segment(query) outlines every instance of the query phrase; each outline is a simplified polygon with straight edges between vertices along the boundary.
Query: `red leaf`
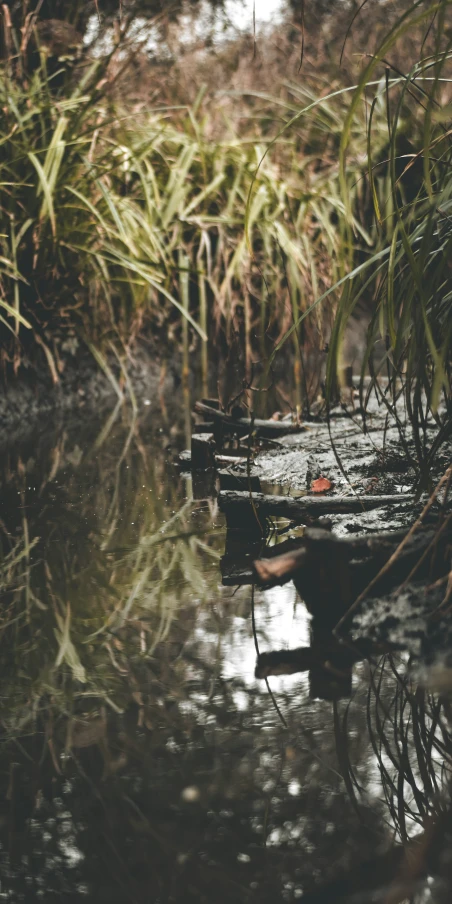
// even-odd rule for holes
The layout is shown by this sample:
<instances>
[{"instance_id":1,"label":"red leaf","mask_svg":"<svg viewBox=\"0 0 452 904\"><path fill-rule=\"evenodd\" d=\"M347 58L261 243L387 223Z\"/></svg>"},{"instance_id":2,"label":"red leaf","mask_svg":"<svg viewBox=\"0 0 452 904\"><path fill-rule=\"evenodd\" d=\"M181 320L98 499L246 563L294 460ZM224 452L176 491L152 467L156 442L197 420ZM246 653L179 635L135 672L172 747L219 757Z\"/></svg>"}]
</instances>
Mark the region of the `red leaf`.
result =
<instances>
[{"instance_id":1,"label":"red leaf","mask_svg":"<svg viewBox=\"0 0 452 904\"><path fill-rule=\"evenodd\" d=\"M320 477L311 483L311 491L314 493L320 493L325 492L331 489L332 485L331 481L324 477Z\"/></svg>"}]
</instances>

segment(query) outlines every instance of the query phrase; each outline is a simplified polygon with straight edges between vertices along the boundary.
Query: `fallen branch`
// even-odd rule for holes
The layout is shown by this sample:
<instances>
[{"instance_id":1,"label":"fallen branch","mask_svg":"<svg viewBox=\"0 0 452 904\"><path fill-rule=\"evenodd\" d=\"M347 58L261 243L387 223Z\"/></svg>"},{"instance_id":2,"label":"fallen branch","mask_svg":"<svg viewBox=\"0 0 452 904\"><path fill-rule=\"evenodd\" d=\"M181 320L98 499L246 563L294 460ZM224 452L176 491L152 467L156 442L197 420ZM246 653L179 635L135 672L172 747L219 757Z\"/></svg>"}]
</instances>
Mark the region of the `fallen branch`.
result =
<instances>
[{"instance_id":1,"label":"fallen branch","mask_svg":"<svg viewBox=\"0 0 452 904\"><path fill-rule=\"evenodd\" d=\"M343 538L321 528L306 527L303 537L291 538L274 545L265 547L261 551L260 558L253 562L251 554L256 542L254 534L250 542L248 536L239 531L239 541L231 553L222 557L221 562L222 582L225 586L248 585L255 583L268 588L286 583L299 571L306 560L306 543L314 541L318 543L327 542L322 554L326 555L331 542L343 549L347 561L353 558L360 559L378 558L379 562L384 561L385 554L389 556L396 546L407 534L406 529ZM425 545L435 534L431 530L425 538ZM244 566L244 556L247 562ZM235 536L232 531L231 539Z\"/></svg>"},{"instance_id":2,"label":"fallen branch","mask_svg":"<svg viewBox=\"0 0 452 904\"><path fill-rule=\"evenodd\" d=\"M252 504L261 517L283 517L301 523L308 523L312 520L331 514L355 514L386 506L402 505L414 501L414 496L406 494L371 496L347 496L343 497L331 496L318 498L313 496L308 496L296 498L289 496L276 496L257 493L252 495ZM219 494L219 508L227 515L238 517L245 512L249 512L251 505L250 492L224 491Z\"/></svg>"},{"instance_id":3,"label":"fallen branch","mask_svg":"<svg viewBox=\"0 0 452 904\"><path fill-rule=\"evenodd\" d=\"M276 437L305 431L307 427L296 425L282 421L267 420L258 418L234 417L212 407L202 402L196 402L194 408L195 412L215 423L216 422L229 432L241 435L246 435L251 430L258 435L265 437Z\"/></svg>"},{"instance_id":4,"label":"fallen branch","mask_svg":"<svg viewBox=\"0 0 452 904\"><path fill-rule=\"evenodd\" d=\"M296 541L289 541L291 545L288 549L285 542L267 549L261 559L254 561L255 575L259 584L267 586L276 586L287 582L306 564L309 546L316 544L322 556L326 556L332 545L341 551L342 557L348 561L354 558L357 565L359 558L368 562L372 559L386 560L392 553L398 544L406 538L408 531L402 530L357 536L349 538L339 537L332 533L320 529L306 528L303 536ZM416 554L426 549L435 535L435 531L431 528L423 533L416 545Z\"/></svg>"}]
</instances>

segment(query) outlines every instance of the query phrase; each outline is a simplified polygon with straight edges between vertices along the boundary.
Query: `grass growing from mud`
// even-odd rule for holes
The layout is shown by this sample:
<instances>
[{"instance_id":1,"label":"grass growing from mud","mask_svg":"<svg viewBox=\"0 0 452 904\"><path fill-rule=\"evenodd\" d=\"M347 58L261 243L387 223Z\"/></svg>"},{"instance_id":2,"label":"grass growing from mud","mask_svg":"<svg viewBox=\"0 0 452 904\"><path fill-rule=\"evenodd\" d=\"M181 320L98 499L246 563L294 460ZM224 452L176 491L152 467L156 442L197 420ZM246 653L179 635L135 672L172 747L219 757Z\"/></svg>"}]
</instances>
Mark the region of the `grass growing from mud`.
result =
<instances>
[{"instance_id":1,"label":"grass growing from mud","mask_svg":"<svg viewBox=\"0 0 452 904\"><path fill-rule=\"evenodd\" d=\"M71 325L105 359L112 346L127 350L138 332L147 326L169 342L196 351L206 385L209 355L207 344L229 346L236 338L243 349L242 379L252 381L254 360L267 354L316 298L353 266L354 250L344 239L344 203L340 196L337 152L346 105L341 95L327 99L274 146L266 158L269 104L277 118L289 119L302 103L311 107L315 92L308 86L288 85L288 101L283 104L269 96L254 98L266 108L261 121L239 96L236 103L248 125L237 130L236 123L227 117L218 131L218 116L202 87L194 105L124 111L113 91L118 71L114 50L110 57L81 63L59 83L60 71L48 67L44 53L39 66L28 73L24 54L1 63L0 102L5 114L1 123L0 226L0 312L5 352L18 366L25 346L40 344L55 382L59 375L58 346L66 326ZM331 325L335 294L328 305L317 309L292 336L298 358L300 343L308 356L322 347ZM361 187L363 111L354 120L354 157L359 175L349 186L358 212ZM352 219L360 243L372 244L358 214ZM298 361L296 372L298 402L308 389ZM190 329L180 327L184 318Z\"/></svg>"},{"instance_id":2,"label":"grass growing from mud","mask_svg":"<svg viewBox=\"0 0 452 904\"><path fill-rule=\"evenodd\" d=\"M450 266L451 233L449 211L452 181L450 127L450 86L452 46L447 25L450 19L450 2L439 2L427 10L416 2L396 23L364 70L345 121L341 141L340 163L344 202L350 214L352 207L347 190L347 157L354 111L367 98L371 97L367 133L368 182L372 193L373 213L377 234L376 251L344 284L332 336L327 388L332 391L345 326L360 298L368 294L373 300L373 313L361 374L361 405L366 409L367 399L363 378L369 368L372 378L368 392L375 391L389 418L398 423L403 441L405 437L404 423L410 425L416 446L416 456L424 477L429 473L440 445L450 438L451 414L451 356L452 320ZM431 28L435 21L435 38L431 52L412 61L409 71L402 73L386 59L392 48L421 23ZM374 150L374 136L387 128L388 148L386 159L379 161ZM372 89L371 81L381 60L385 66L385 74L376 91ZM380 337L385 347L378 363L373 360L373 348ZM380 385L380 376L385 378L384 389ZM418 125L417 135L412 126L416 121Z\"/></svg>"}]
</instances>

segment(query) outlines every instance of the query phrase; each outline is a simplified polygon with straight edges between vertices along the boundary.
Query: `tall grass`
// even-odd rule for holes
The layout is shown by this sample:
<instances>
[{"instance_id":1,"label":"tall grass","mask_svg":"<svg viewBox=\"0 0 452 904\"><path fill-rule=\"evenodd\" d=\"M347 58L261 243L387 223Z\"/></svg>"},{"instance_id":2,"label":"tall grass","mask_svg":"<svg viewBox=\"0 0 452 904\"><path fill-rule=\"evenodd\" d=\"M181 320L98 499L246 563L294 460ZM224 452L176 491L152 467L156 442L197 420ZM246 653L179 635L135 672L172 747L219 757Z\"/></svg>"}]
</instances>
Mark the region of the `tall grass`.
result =
<instances>
[{"instance_id":1,"label":"tall grass","mask_svg":"<svg viewBox=\"0 0 452 904\"><path fill-rule=\"evenodd\" d=\"M254 115L238 137L233 120L223 122L223 135L212 141L213 108L203 106L203 89L192 107L141 109L134 115L126 114L105 87L111 80L108 59L80 66L61 92L53 83L59 72L49 75L44 61L27 77L4 62L0 79L0 102L5 112L0 128L0 216L2 329L15 337L11 344L17 364L24 344L37 338L55 380L59 379L58 342L62 325L75 324L90 346L102 352L111 340L126 346L146 320L160 336L183 346L186 363L189 349L197 348L205 385L208 372L207 337L228 344L237 335L246 349L242 382L252 379L253 362L273 348L319 293L336 281L353 261L353 250L344 244L344 204L339 191L337 152L344 109L342 96L333 97L316 106L311 88L290 86L291 100L283 104L267 95L257 99L285 119L292 117L300 100L316 111L275 144L268 139L268 111L258 129ZM307 353L321 349L329 332L334 305L318 310L292 333L297 356L301 345ZM363 242L370 242L358 217L353 220ZM297 381L299 400L306 391L298 368ZM356 117L358 145L364 126ZM272 153L261 160L271 142Z\"/></svg>"},{"instance_id":2,"label":"tall grass","mask_svg":"<svg viewBox=\"0 0 452 904\"><path fill-rule=\"evenodd\" d=\"M446 26L449 3L443 0L427 10L418 3L403 13L382 38L356 85L341 85L336 74L328 89L311 67L303 82L286 80L278 96L250 87L245 95L218 93L218 110L203 86L192 104L148 108L141 101L131 115L111 88L117 76L109 58L80 62L61 89L44 61L29 74L6 60L1 66L0 101L5 113L0 126L0 328L11 337L3 351L19 361L24 346L38 340L56 382L59 374L58 350L62 325L75 325L101 362L112 343L127 349L138 331L149 328L172 347L182 348L185 373L195 353L207 391L209 367L208 339L222 352L242 346L235 390L251 385L257 362L292 346L296 403L302 404L318 392L325 342L331 347L326 380L326 398L334 399L346 328L362 302L373 314L361 372L375 375L371 386L398 421L401 400L414 430L417 458L427 466L449 431L450 386L449 187L448 71L450 55ZM406 55L417 50L413 36L426 29L433 15L435 20L423 45L425 57L408 64ZM410 68L405 74L388 59L392 52ZM435 419L438 431L433 443L428 433L428 417ZM383 392L379 387L379 373L390 381Z\"/></svg>"},{"instance_id":3,"label":"tall grass","mask_svg":"<svg viewBox=\"0 0 452 904\"><path fill-rule=\"evenodd\" d=\"M369 256L362 267L351 274L344 287L333 332L327 386L332 391L345 326L358 301L364 296L372 299L374 314L369 330L367 351L362 364L362 378L369 367L373 377L369 391L374 390L390 416L397 420L406 443L404 423L411 425L416 458L426 475L441 444L451 435L451 360L452 316L449 259L451 238L449 210L452 183L450 129L450 77L451 43L446 26L450 16L450 3L444 0L426 9L417 2L399 19L384 39L363 73L344 124L341 145L341 172L342 194L350 218L352 205L349 194L347 157L354 112L364 103L369 105L368 136L368 181L371 193L375 226L375 253ZM412 62L410 70L403 74L386 64L386 73L376 88L372 88L372 79L378 66L396 44L421 23L427 23L435 18L436 35L432 52ZM387 131L387 152L383 160L375 154L374 135ZM373 360L373 350L378 339L384 342L385 350L378 361ZM362 405L367 407L363 379L360 384ZM380 388L379 376L388 379L384 390ZM436 425L435 434L429 432L429 422Z\"/></svg>"},{"instance_id":4,"label":"tall grass","mask_svg":"<svg viewBox=\"0 0 452 904\"><path fill-rule=\"evenodd\" d=\"M26 84L10 77L5 69L0 80L0 102L6 112L2 119L1 198L1 234L2 253L0 265L3 317L2 324L17 336L23 329L32 327L42 344L46 325L48 334L73 319L89 340L98 344L102 336L113 335L126 341L141 303L148 297L163 298L181 310L181 305L167 287L166 260L159 237L149 232L142 222L140 204L120 191L129 155L128 149L113 140L110 132L111 114L97 87L104 66L102 62L91 65L68 97L55 96L45 70L36 70ZM55 375L54 349L46 344L47 356ZM195 330L200 328L185 312Z\"/></svg>"},{"instance_id":5,"label":"tall grass","mask_svg":"<svg viewBox=\"0 0 452 904\"><path fill-rule=\"evenodd\" d=\"M408 670L406 657L383 656L377 664L369 667L367 687L364 694L357 699L357 705L365 711L367 735L371 746L371 757L377 769L382 792L381 800L389 823L397 840L404 844L419 833L420 826L426 828L431 818L438 819L444 807L450 804L451 778L451 744L448 714L450 688L446 669L439 668L438 673L444 676L443 695L433 693L430 688L418 683ZM340 759L348 774L346 780L347 788L355 801L365 801L366 796L356 765L351 762L350 753L353 743L351 736L347 738L349 713L347 708L342 720L337 718L337 738Z\"/></svg>"}]
</instances>

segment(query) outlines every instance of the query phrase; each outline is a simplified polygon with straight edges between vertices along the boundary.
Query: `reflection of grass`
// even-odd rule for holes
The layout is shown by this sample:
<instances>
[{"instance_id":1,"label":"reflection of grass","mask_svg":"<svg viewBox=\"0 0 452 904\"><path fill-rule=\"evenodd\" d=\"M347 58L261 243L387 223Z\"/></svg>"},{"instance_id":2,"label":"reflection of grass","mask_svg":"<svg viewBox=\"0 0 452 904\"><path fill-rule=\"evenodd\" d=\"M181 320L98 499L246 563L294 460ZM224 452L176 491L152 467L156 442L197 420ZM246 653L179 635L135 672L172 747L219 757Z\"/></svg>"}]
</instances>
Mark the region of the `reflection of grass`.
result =
<instances>
[{"instance_id":1,"label":"reflection of grass","mask_svg":"<svg viewBox=\"0 0 452 904\"><path fill-rule=\"evenodd\" d=\"M452 751L449 703L446 697L436 695L416 683L406 672L406 664L396 662L393 656L384 656L377 665L370 668L366 708L367 730L364 735L369 739L382 790L385 815L398 840L405 844L429 824L430 819L437 820L450 798ZM336 717L337 726L336 737L339 756L348 791L355 804L365 804L367 799L358 771L352 765L347 723L348 709L342 722Z\"/></svg>"},{"instance_id":2,"label":"reflection of grass","mask_svg":"<svg viewBox=\"0 0 452 904\"><path fill-rule=\"evenodd\" d=\"M450 728L450 684L447 695L437 695L417 684L409 674L406 659L396 660L393 655L387 655L369 669L366 682L367 693L348 705L342 718L339 709L335 704L335 729L337 754L348 795L359 818L366 828L377 810L391 832L391 848L385 852L375 850L364 869L359 863L351 868L341 885L351 893L367 888L384 890L384 900L393 903L410 900L419 892L423 901L426 880L433 900L437 900L436 889L447 890L445 900L450 898L450 873L445 871L450 843L452 740ZM356 731L356 717L367 723ZM356 753L361 748L362 764L358 766Z\"/></svg>"},{"instance_id":3,"label":"reflection of grass","mask_svg":"<svg viewBox=\"0 0 452 904\"><path fill-rule=\"evenodd\" d=\"M374 752L377 758L385 798L391 818L400 839L405 842L419 831L419 825L425 827L428 816L438 816L444 801L450 794L450 767L452 763L452 748L445 701L432 695L405 676L390 657L381 663L372 675L368 698L368 726Z\"/></svg>"},{"instance_id":4,"label":"reflection of grass","mask_svg":"<svg viewBox=\"0 0 452 904\"><path fill-rule=\"evenodd\" d=\"M164 482L161 459L142 458L129 444L118 456L104 449L61 477L42 481L39 491L30 485L39 478L14 474L5 493L6 515L3 525L3 553L0 568L0 585L3 603L0 621L3 723L13 730L28 723L46 705L69 712L89 702L89 709L97 707L100 699L121 710L130 699L134 666L157 656L157 646L167 638L176 618L191 619L190 612L211 597L204 560L219 556L212 541L210 511L196 521L193 516L195 504L190 497L181 507L179 479L173 474ZM66 470L63 447L51 457L60 458ZM109 449L116 445L110 435Z\"/></svg>"}]
</instances>

